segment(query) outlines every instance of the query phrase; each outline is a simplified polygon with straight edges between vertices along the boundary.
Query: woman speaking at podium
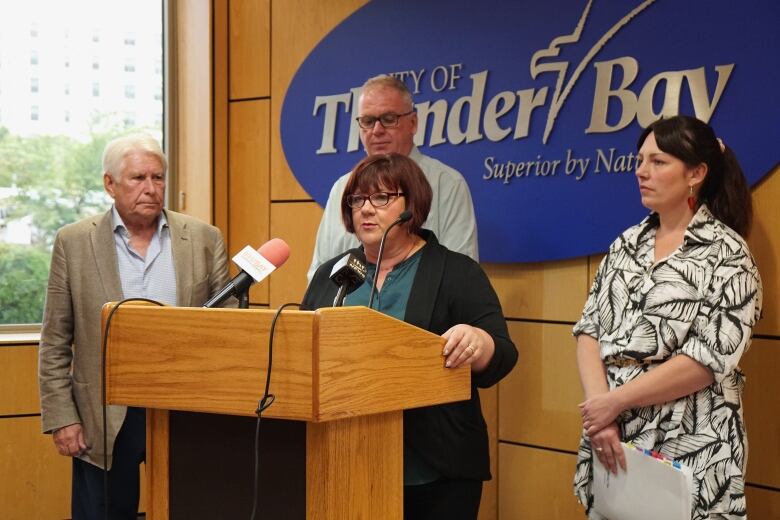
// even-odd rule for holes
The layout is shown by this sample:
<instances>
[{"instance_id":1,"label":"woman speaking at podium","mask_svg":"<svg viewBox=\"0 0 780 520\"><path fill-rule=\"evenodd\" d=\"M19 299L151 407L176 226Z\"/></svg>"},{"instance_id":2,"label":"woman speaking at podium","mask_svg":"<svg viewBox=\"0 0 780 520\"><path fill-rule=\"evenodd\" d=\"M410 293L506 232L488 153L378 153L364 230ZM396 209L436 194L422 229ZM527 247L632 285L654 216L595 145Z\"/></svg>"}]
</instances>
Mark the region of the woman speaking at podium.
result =
<instances>
[{"instance_id":1,"label":"woman speaking at podium","mask_svg":"<svg viewBox=\"0 0 780 520\"><path fill-rule=\"evenodd\" d=\"M488 437L477 390L494 385L512 369L517 359L517 351L509 336L498 298L479 264L464 255L450 251L439 244L434 234L422 228L431 206L432 190L423 173L414 161L401 154L367 156L353 170L341 199L342 218L347 231L357 235L368 262L366 281L346 298L346 305L371 305L374 309L444 337L447 341L443 349L445 367L454 368L467 364L472 370L472 392L469 400L404 411L404 519L476 519L481 496L482 481L490 479ZM328 276L342 254L319 267L307 289L302 308L315 309L332 305L339 288ZM389 228L382 257L377 262L383 235ZM375 276L377 293L371 296Z\"/></svg>"},{"instance_id":2,"label":"woman speaking at podium","mask_svg":"<svg viewBox=\"0 0 780 520\"><path fill-rule=\"evenodd\" d=\"M652 211L642 222L624 232L611 246L599 268L580 320L573 329L577 340L577 361L586 400L580 405L583 428L574 485L579 500L595 519L591 489L593 455L613 473L626 465L620 441L660 453L690 467L693 472L693 520L745 518L744 476L747 452L741 400L745 379L737 364L750 343L753 328L760 316L762 288L759 273L743 238L748 233L751 217L751 200L746 181L732 151L718 139L710 126L693 117L677 116L652 123L640 136L636 172L642 204Z\"/></svg>"}]
</instances>

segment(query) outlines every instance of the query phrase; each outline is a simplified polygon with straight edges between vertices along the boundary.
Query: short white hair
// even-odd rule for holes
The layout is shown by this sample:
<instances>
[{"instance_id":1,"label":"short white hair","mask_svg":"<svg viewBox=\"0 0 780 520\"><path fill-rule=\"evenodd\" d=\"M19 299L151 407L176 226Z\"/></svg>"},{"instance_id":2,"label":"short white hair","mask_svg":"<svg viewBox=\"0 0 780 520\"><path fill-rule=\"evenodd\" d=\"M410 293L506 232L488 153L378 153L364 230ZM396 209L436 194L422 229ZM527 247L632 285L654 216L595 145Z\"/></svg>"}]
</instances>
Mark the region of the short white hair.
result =
<instances>
[{"instance_id":1,"label":"short white hair","mask_svg":"<svg viewBox=\"0 0 780 520\"><path fill-rule=\"evenodd\" d=\"M119 179L124 168L124 162L128 154L136 152L144 153L152 155L158 158L163 167L163 173L167 173L167 159L158 141L148 133L134 133L116 138L107 143L104 150L102 158L103 170L104 174L110 174L115 180Z\"/></svg>"},{"instance_id":2,"label":"short white hair","mask_svg":"<svg viewBox=\"0 0 780 520\"><path fill-rule=\"evenodd\" d=\"M385 74L381 74L368 79L361 88L361 95L369 90L385 88L394 90L400 93L404 102L407 106L409 110L414 110L413 96L411 92L404 82L393 76Z\"/></svg>"}]
</instances>

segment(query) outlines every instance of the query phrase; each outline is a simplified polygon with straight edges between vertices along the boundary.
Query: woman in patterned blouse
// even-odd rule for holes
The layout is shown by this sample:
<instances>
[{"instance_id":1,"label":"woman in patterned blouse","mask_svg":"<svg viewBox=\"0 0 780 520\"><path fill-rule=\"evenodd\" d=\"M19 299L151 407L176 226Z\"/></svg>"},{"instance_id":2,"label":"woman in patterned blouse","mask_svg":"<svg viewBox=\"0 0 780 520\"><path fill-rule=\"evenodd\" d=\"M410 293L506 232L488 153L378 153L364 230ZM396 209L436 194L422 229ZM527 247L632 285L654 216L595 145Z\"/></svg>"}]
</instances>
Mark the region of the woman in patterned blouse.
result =
<instances>
[{"instance_id":1,"label":"woman in patterned blouse","mask_svg":"<svg viewBox=\"0 0 780 520\"><path fill-rule=\"evenodd\" d=\"M599 268L580 320L573 329L577 340L577 359L585 400L580 406L583 428L574 483L575 493L592 518L601 518L592 508L592 458L594 453L611 472L626 467L620 441L656 451L691 467L694 475L693 520L745 518L744 474L748 448L740 403L745 380L737 362L749 346L753 328L760 315L762 290L760 276L743 237L747 235L751 219L751 201L747 183L732 151L717 138L710 126L692 117L678 116L653 122L639 137L636 175L643 205L652 213L639 224L626 230L611 246Z\"/></svg>"}]
</instances>

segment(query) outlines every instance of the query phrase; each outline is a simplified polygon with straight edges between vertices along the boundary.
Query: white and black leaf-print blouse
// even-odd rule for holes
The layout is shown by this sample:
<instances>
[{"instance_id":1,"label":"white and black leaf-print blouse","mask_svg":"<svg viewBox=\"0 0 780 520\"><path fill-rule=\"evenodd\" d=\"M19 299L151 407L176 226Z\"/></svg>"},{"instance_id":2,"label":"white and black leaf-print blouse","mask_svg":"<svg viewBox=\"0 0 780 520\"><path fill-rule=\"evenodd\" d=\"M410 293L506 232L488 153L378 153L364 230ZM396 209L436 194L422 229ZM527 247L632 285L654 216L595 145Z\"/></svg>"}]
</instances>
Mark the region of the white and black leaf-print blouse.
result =
<instances>
[{"instance_id":1,"label":"white and black leaf-print blouse","mask_svg":"<svg viewBox=\"0 0 780 520\"><path fill-rule=\"evenodd\" d=\"M644 448L653 449L693 467L698 493L694 498L693 520L706 519L711 514L720 514L724 518L745 518L744 477L747 443L742 416L741 395L745 380L737 363L750 344L752 329L761 314L762 292L760 276L745 242L738 234L713 217L704 204L699 209L687 228L682 246L667 257L654 263L655 232L658 225L657 215L653 214L623 233L611 246L598 271L580 320L574 327L574 335L586 334L598 340L610 388L624 384L671 357L684 353L712 370L716 382L696 393L665 404L627 410L619 418L623 440ZM575 493L588 510L592 504L590 481L592 476L590 442L583 436L580 446L575 482Z\"/></svg>"}]
</instances>

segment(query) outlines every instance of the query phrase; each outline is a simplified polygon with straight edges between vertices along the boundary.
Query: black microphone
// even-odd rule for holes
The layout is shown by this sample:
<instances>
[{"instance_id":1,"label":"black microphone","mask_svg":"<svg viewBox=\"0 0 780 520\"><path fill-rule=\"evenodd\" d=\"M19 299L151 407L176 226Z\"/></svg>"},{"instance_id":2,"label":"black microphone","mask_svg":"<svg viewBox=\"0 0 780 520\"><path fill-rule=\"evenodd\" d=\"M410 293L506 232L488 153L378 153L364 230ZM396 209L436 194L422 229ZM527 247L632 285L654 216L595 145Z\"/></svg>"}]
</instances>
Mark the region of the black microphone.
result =
<instances>
[{"instance_id":1,"label":"black microphone","mask_svg":"<svg viewBox=\"0 0 780 520\"><path fill-rule=\"evenodd\" d=\"M273 238L256 250L247 246L233 257L232 261L242 269L225 287L206 302L202 307L211 308L218 306L232 296L238 297L241 309L248 307L248 300L247 296L249 287L253 284L261 281L287 260L290 254L289 246L282 239Z\"/></svg>"},{"instance_id":2,"label":"black microphone","mask_svg":"<svg viewBox=\"0 0 780 520\"><path fill-rule=\"evenodd\" d=\"M360 248L356 248L349 251L338 261L333 266L329 279L339 286L339 289L333 303L333 307L339 307L343 305L343 301L346 295L354 291L365 281L367 269L366 268L366 258L364 253Z\"/></svg>"},{"instance_id":3,"label":"black microphone","mask_svg":"<svg viewBox=\"0 0 780 520\"><path fill-rule=\"evenodd\" d=\"M385 231L383 234L380 242L380 246L377 258L376 269L371 288L368 306L370 309L372 306L373 300L376 289L377 281L380 270L382 257L384 250L385 240L390 230L397 225L411 220L412 214L410 210L405 210Z\"/></svg>"}]
</instances>

